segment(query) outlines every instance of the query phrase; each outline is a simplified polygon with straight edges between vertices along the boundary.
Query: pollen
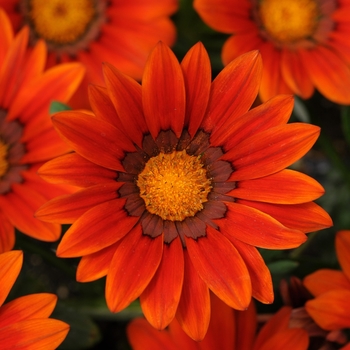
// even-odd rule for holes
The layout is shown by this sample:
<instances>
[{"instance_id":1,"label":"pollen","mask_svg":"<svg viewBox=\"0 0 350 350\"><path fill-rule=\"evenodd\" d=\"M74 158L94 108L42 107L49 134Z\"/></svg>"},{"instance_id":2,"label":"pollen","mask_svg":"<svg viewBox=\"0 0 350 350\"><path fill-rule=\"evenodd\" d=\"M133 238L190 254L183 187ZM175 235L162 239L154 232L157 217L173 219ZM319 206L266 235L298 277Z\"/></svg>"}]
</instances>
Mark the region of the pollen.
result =
<instances>
[{"instance_id":1,"label":"pollen","mask_svg":"<svg viewBox=\"0 0 350 350\"><path fill-rule=\"evenodd\" d=\"M280 44L288 44L295 43L302 40L311 38L317 27L319 17L320 13L318 4L316 0L261 0L259 7L259 14L263 28L267 33L270 36Z\"/></svg>"},{"instance_id":2,"label":"pollen","mask_svg":"<svg viewBox=\"0 0 350 350\"><path fill-rule=\"evenodd\" d=\"M211 190L211 181L207 178L207 173L199 156L194 156L188 155L185 150L182 151L175 151L169 154L161 153L157 156L150 158L146 164L144 170L138 175L137 184L140 190L140 195L143 199L147 210L151 213L160 216L163 220L182 221L186 218L194 216L199 211L203 209L203 203L208 202L208 195Z\"/></svg>"},{"instance_id":3,"label":"pollen","mask_svg":"<svg viewBox=\"0 0 350 350\"><path fill-rule=\"evenodd\" d=\"M60 45L64 45L74 43L80 39L87 31L95 16L95 8L93 0L31 0L30 2L29 17L33 27L38 36L50 42Z\"/></svg>"},{"instance_id":4,"label":"pollen","mask_svg":"<svg viewBox=\"0 0 350 350\"><path fill-rule=\"evenodd\" d=\"M9 165L7 159L8 149L8 145L0 141L0 179L6 174Z\"/></svg>"}]
</instances>

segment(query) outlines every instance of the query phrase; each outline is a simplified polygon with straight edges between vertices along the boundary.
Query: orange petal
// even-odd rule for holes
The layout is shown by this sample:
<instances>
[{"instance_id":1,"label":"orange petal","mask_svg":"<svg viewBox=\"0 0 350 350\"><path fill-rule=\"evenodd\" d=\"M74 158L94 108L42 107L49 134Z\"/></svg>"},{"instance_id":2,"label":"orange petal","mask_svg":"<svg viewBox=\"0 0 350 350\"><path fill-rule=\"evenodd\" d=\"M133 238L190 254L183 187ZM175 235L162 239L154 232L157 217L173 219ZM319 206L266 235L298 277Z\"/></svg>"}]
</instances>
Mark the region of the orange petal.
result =
<instances>
[{"instance_id":1,"label":"orange petal","mask_svg":"<svg viewBox=\"0 0 350 350\"><path fill-rule=\"evenodd\" d=\"M281 69L283 78L292 91L296 94L304 99L310 98L314 92L314 87L307 70L303 64L300 58L299 52L293 50L283 49L281 57Z\"/></svg>"},{"instance_id":2,"label":"orange petal","mask_svg":"<svg viewBox=\"0 0 350 350\"><path fill-rule=\"evenodd\" d=\"M252 300L247 310L241 311L235 311L236 327L236 346L232 349L247 350L252 350L257 326L257 316L255 304L253 300Z\"/></svg>"},{"instance_id":3,"label":"orange petal","mask_svg":"<svg viewBox=\"0 0 350 350\"><path fill-rule=\"evenodd\" d=\"M12 250L13 249L15 242L15 232L14 227L2 211L0 209L0 223L1 221L0 230L0 253L1 253Z\"/></svg>"},{"instance_id":4,"label":"orange petal","mask_svg":"<svg viewBox=\"0 0 350 350\"><path fill-rule=\"evenodd\" d=\"M128 216L124 209L125 200L115 199L98 205L85 212L68 230L63 237L57 249L57 256L62 257L77 257L90 254L105 248L123 238L135 225L139 218Z\"/></svg>"},{"instance_id":5,"label":"orange petal","mask_svg":"<svg viewBox=\"0 0 350 350\"><path fill-rule=\"evenodd\" d=\"M82 157L76 153L71 153L64 155L47 162L38 170L38 174L46 181L56 184L64 183L75 186L83 187L87 187L111 181L115 181L117 175L115 171L99 166Z\"/></svg>"},{"instance_id":6,"label":"orange petal","mask_svg":"<svg viewBox=\"0 0 350 350\"><path fill-rule=\"evenodd\" d=\"M171 338L174 344L176 344L177 348L177 349L186 350L200 350L199 343L188 336L181 327L177 319L175 317L174 319L170 324L168 328Z\"/></svg>"},{"instance_id":7,"label":"orange petal","mask_svg":"<svg viewBox=\"0 0 350 350\"><path fill-rule=\"evenodd\" d=\"M36 211L35 216L41 220L51 222L63 224L73 223L77 220L86 212L92 208L103 203L118 198L117 190L121 187L122 183L114 182L101 184L83 189L74 193L55 198L47 202Z\"/></svg>"},{"instance_id":8,"label":"orange petal","mask_svg":"<svg viewBox=\"0 0 350 350\"><path fill-rule=\"evenodd\" d=\"M226 203L228 210L224 218L220 219L214 220L220 228L221 233L228 238L232 236L235 239L237 239L247 244L267 249L286 249L295 248L307 240L305 234L300 231L287 228L267 214L255 209L241 204L233 203Z\"/></svg>"},{"instance_id":9,"label":"orange petal","mask_svg":"<svg viewBox=\"0 0 350 350\"><path fill-rule=\"evenodd\" d=\"M250 245L244 243L231 237L227 237L232 243L238 251L242 257L247 267L251 279L252 287L252 296L256 299L263 303L268 304L272 303L274 299L274 295L272 281L270 272L265 263L258 250L254 247Z\"/></svg>"},{"instance_id":10,"label":"orange petal","mask_svg":"<svg viewBox=\"0 0 350 350\"><path fill-rule=\"evenodd\" d=\"M211 311L209 290L204 281L200 278L191 261L187 249L184 249L184 276L183 287L181 296L177 311L176 318L182 328L188 336L197 341L202 340L206 334L209 324Z\"/></svg>"},{"instance_id":11,"label":"orange petal","mask_svg":"<svg viewBox=\"0 0 350 350\"><path fill-rule=\"evenodd\" d=\"M348 87L350 83L350 72L348 64L336 53L324 46L318 45L316 49L310 50L301 50L300 53L303 63L315 86L324 96L334 102L342 104L350 104L350 91Z\"/></svg>"},{"instance_id":12,"label":"orange petal","mask_svg":"<svg viewBox=\"0 0 350 350\"><path fill-rule=\"evenodd\" d=\"M0 68L0 104L3 109L8 110L9 106L13 104L13 100L14 96L18 93L18 87L20 84L21 72L22 72L21 68L23 65L28 42L29 31L29 27L24 27L16 36L13 42L9 48L4 59L1 67Z\"/></svg>"},{"instance_id":13,"label":"orange petal","mask_svg":"<svg viewBox=\"0 0 350 350\"><path fill-rule=\"evenodd\" d=\"M205 23L206 23L211 27L218 31L226 33L232 33L243 28L247 27L243 24L247 22L253 23L249 16L252 10L252 4L248 1L243 1L233 0L229 1L225 0L195 0L193 4L194 7Z\"/></svg>"},{"instance_id":14,"label":"orange petal","mask_svg":"<svg viewBox=\"0 0 350 350\"><path fill-rule=\"evenodd\" d=\"M276 126L286 124L289 119L293 109L294 103L294 97L287 95L281 95L275 97L264 103L252 109L233 120L228 121L225 126L217 130L211 134L210 141L212 144L219 145L224 145L225 150L228 150L234 147L242 141L258 132L264 131Z\"/></svg>"},{"instance_id":15,"label":"orange petal","mask_svg":"<svg viewBox=\"0 0 350 350\"><path fill-rule=\"evenodd\" d=\"M307 332L303 329L297 328L292 329L288 329L278 333L273 336L265 342L262 346L258 348L254 348L254 350L268 350L273 349L296 350L307 350L309 345L309 336Z\"/></svg>"},{"instance_id":16,"label":"orange petal","mask_svg":"<svg viewBox=\"0 0 350 350\"><path fill-rule=\"evenodd\" d=\"M12 192L0 197L0 207L13 225L22 232L34 238L45 241L50 242L58 240L61 233L61 229L60 225L42 222L34 217L34 214L37 209L46 202L46 198L39 194L24 183L22 184L12 184Z\"/></svg>"},{"instance_id":17,"label":"orange petal","mask_svg":"<svg viewBox=\"0 0 350 350\"><path fill-rule=\"evenodd\" d=\"M82 156L92 162L104 167L115 170L124 171L121 160L124 156L124 151L135 151L133 144L121 131L110 124L84 113L67 111L55 114L52 118L53 123L59 133L69 146Z\"/></svg>"},{"instance_id":18,"label":"orange petal","mask_svg":"<svg viewBox=\"0 0 350 350\"><path fill-rule=\"evenodd\" d=\"M143 134L147 134L148 130L142 108L142 90L141 85L109 64L105 63L103 69L107 90L107 91L117 113L120 121L125 130L127 130L130 138L140 147L142 147ZM97 110L100 106L96 106Z\"/></svg>"},{"instance_id":19,"label":"orange petal","mask_svg":"<svg viewBox=\"0 0 350 350\"><path fill-rule=\"evenodd\" d=\"M23 260L23 251L11 251L0 254L0 286L1 284L0 293L0 306L3 304L10 291L20 272L22 266Z\"/></svg>"},{"instance_id":20,"label":"orange petal","mask_svg":"<svg viewBox=\"0 0 350 350\"><path fill-rule=\"evenodd\" d=\"M292 309L290 307L284 306L263 326L258 335L254 344L254 350L260 350L263 344L267 343L269 339L277 333L284 331L282 330L287 330Z\"/></svg>"},{"instance_id":21,"label":"orange petal","mask_svg":"<svg viewBox=\"0 0 350 350\"><path fill-rule=\"evenodd\" d=\"M327 330L336 330L350 327L350 306L349 302L350 298L350 290L338 289L337 290L333 290L316 297L315 299L307 301L305 305L306 310L309 314L320 327Z\"/></svg>"},{"instance_id":22,"label":"orange petal","mask_svg":"<svg viewBox=\"0 0 350 350\"><path fill-rule=\"evenodd\" d=\"M214 293L227 304L236 309L241 310L246 309L250 302L252 294L251 287L251 282L248 270L242 258L236 249L226 237L209 226L207 226L206 236L197 240L192 239L185 236L187 248L192 262L199 275ZM233 271L232 266L236 266Z\"/></svg>"},{"instance_id":23,"label":"orange petal","mask_svg":"<svg viewBox=\"0 0 350 350\"><path fill-rule=\"evenodd\" d=\"M296 171L286 169L274 174L261 178L243 181L239 181L236 188L229 192L229 195L237 198L241 198L249 200L281 204L298 204L312 201L318 198L324 194L324 189L316 180L306 175Z\"/></svg>"},{"instance_id":24,"label":"orange petal","mask_svg":"<svg viewBox=\"0 0 350 350\"><path fill-rule=\"evenodd\" d=\"M111 100L108 94L107 88L101 86L89 84L88 89L88 93L90 105L95 117L108 123L113 125L118 128L121 127L120 121L119 117Z\"/></svg>"},{"instance_id":25,"label":"orange petal","mask_svg":"<svg viewBox=\"0 0 350 350\"><path fill-rule=\"evenodd\" d=\"M203 122L203 129L214 132L227 124L228 120L234 120L241 115L247 112L256 98L258 91L261 78L262 66L261 57L257 50L244 54L240 56L227 65L217 76L213 82L212 85L206 116Z\"/></svg>"},{"instance_id":26,"label":"orange petal","mask_svg":"<svg viewBox=\"0 0 350 350\"><path fill-rule=\"evenodd\" d=\"M344 273L350 282L350 230L343 230L336 233L335 245L338 259L338 260Z\"/></svg>"},{"instance_id":27,"label":"orange petal","mask_svg":"<svg viewBox=\"0 0 350 350\"><path fill-rule=\"evenodd\" d=\"M56 349L62 342L65 338L69 330L69 325L61 321L50 319L35 319L31 320L27 320L16 323L3 328L0 331L0 339L3 349L23 350L36 349Z\"/></svg>"},{"instance_id":28,"label":"orange petal","mask_svg":"<svg viewBox=\"0 0 350 350\"><path fill-rule=\"evenodd\" d=\"M235 329L236 323L234 310L226 304L215 295L211 292L211 315L210 322L207 334L204 338L200 343L200 350L212 350L214 349L231 350L235 349L235 338L241 336L241 334L235 334Z\"/></svg>"},{"instance_id":29,"label":"orange petal","mask_svg":"<svg viewBox=\"0 0 350 350\"><path fill-rule=\"evenodd\" d=\"M345 289L350 290L350 280L348 280L346 276L343 272L335 270L327 269L320 269L308 275L304 278L303 283L308 290L315 296L322 294L334 289Z\"/></svg>"},{"instance_id":30,"label":"orange petal","mask_svg":"<svg viewBox=\"0 0 350 350\"><path fill-rule=\"evenodd\" d=\"M185 83L186 95L186 112L184 124L188 129L190 136L193 137L197 131L203 119L207 106L209 98L211 83L211 69L209 57L202 43L198 43L191 48L187 53L181 63Z\"/></svg>"},{"instance_id":31,"label":"orange petal","mask_svg":"<svg viewBox=\"0 0 350 350\"><path fill-rule=\"evenodd\" d=\"M178 350L178 348L171 338L168 332L164 331L160 332L154 328L144 319L140 318L136 318L129 323L126 330L129 342L133 350Z\"/></svg>"},{"instance_id":32,"label":"orange petal","mask_svg":"<svg viewBox=\"0 0 350 350\"><path fill-rule=\"evenodd\" d=\"M142 310L146 318L152 326L158 329L163 329L168 326L175 316L181 295L184 273L184 269L183 250L180 238L178 237L169 244L163 246L163 256L159 266L153 278L141 295L140 300Z\"/></svg>"},{"instance_id":33,"label":"orange petal","mask_svg":"<svg viewBox=\"0 0 350 350\"><path fill-rule=\"evenodd\" d=\"M22 121L25 122L35 117L38 111L45 111L45 115L47 115L51 101L56 100L63 102L67 102L77 88L81 81L85 72L85 69L82 64L74 62L76 63L62 64L51 68L34 80L28 85L25 88L21 89L14 99L8 112L8 118L11 119L20 115Z\"/></svg>"},{"instance_id":34,"label":"orange petal","mask_svg":"<svg viewBox=\"0 0 350 350\"><path fill-rule=\"evenodd\" d=\"M185 111L185 89L182 71L177 59L172 51L164 44L160 42L152 51L145 67L142 82L142 98L144 113L149 130L154 139L161 130L173 130L176 136L180 137L184 125Z\"/></svg>"},{"instance_id":35,"label":"orange petal","mask_svg":"<svg viewBox=\"0 0 350 350\"><path fill-rule=\"evenodd\" d=\"M313 202L294 205L285 205L265 203L238 199L236 202L240 204L246 205L257 209L271 216L288 228L299 230L306 233L320 230L329 227L333 226L332 220L327 212L319 206Z\"/></svg>"},{"instance_id":36,"label":"orange petal","mask_svg":"<svg viewBox=\"0 0 350 350\"><path fill-rule=\"evenodd\" d=\"M0 31L0 40L2 48L0 52L0 68L3 64L3 61L9 48L13 41L13 36L14 38L12 26L9 19L7 15L3 9L0 9L0 24L1 22Z\"/></svg>"},{"instance_id":37,"label":"orange petal","mask_svg":"<svg viewBox=\"0 0 350 350\"><path fill-rule=\"evenodd\" d=\"M106 275L107 275L109 267L117 247L121 243L119 241L107 247L96 252L82 257L78 265L77 270L76 277L77 281L82 282L88 282L96 280Z\"/></svg>"},{"instance_id":38,"label":"orange petal","mask_svg":"<svg viewBox=\"0 0 350 350\"><path fill-rule=\"evenodd\" d=\"M130 231L120 243L117 248L109 269L106 281L106 299L109 309L113 312L117 312L125 308L133 301L140 296L150 282L159 266L162 257L163 247L163 235L153 238L143 234L141 226L137 225L134 229Z\"/></svg>"},{"instance_id":39,"label":"orange petal","mask_svg":"<svg viewBox=\"0 0 350 350\"><path fill-rule=\"evenodd\" d=\"M48 318L54 310L57 300L57 296L53 294L45 293L37 293L39 294L34 294L20 297L11 301L7 303L1 307L0 324L0 329L8 325L16 323L22 321L31 319Z\"/></svg>"},{"instance_id":40,"label":"orange petal","mask_svg":"<svg viewBox=\"0 0 350 350\"><path fill-rule=\"evenodd\" d=\"M313 125L302 123L294 123L281 126L278 126L254 135L246 139L237 145L222 156L223 160L231 161L235 170L232 174L229 180L235 181L252 179L269 175L282 170L301 158L305 153L309 151L318 138L320 132L320 128Z\"/></svg>"}]
</instances>

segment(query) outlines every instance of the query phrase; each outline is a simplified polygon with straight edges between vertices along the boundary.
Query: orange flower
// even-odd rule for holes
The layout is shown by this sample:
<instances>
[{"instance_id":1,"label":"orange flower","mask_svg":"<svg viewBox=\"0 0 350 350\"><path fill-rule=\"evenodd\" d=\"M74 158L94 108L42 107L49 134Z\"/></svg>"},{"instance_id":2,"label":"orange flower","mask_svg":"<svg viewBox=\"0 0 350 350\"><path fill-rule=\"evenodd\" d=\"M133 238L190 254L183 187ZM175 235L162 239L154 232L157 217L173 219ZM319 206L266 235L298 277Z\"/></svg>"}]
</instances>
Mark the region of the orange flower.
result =
<instances>
[{"instance_id":1,"label":"orange flower","mask_svg":"<svg viewBox=\"0 0 350 350\"><path fill-rule=\"evenodd\" d=\"M143 318L136 318L127 326L127 335L131 345L134 350L176 350L180 349L193 350L209 350L213 349L228 350L268 350L273 349L296 350L304 350L308 349L309 339L307 332L300 328L289 328L289 321L292 309L289 307L283 307L264 325L256 336L257 318L255 307L253 301L250 305L247 311L241 311L233 310L220 300L211 294L212 312L210 322L207 334L201 342L197 342L188 337L181 328L176 318L171 322L168 329L160 332L151 327L149 323Z\"/></svg>"},{"instance_id":2,"label":"orange flower","mask_svg":"<svg viewBox=\"0 0 350 350\"><path fill-rule=\"evenodd\" d=\"M25 24L29 24L31 41L32 45L39 39L44 39L48 45L49 53L48 61L51 66L60 62L78 61L84 64L87 69L87 75L77 94L72 102L75 107L88 107L87 85L92 82L98 84L103 82L101 67L103 61L110 62L123 72L140 80L148 54L157 42L161 40L170 45L174 43L176 34L175 26L169 18L178 8L178 0L80 0L0 0L0 4L8 13L16 30Z\"/></svg>"},{"instance_id":3,"label":"orange flower","mask_svg":"<svg viewBox=\"0 0 350 350\"><path fill-rule=\"evenodd\" d=\"M240 57L225 68L212 83L209 58L202 44L197 44L189 51L180 65L172 51L160 42L152 52L146 65L142 86L107 63L104 67L106 87L91 86L90 97L94 115L76 111L69 111L55 115L53 121L59 133L76 152L53 160L40 169L41 176L51 182L72 184L84 188L77 193L55 199L44 205L36 214L41 220L58 223L73 223L58 247L57 255L61 257L82 257L77 273L78 281L91 281L106 275L106 297L109 308L115 312L122 310L139 296L145 317L158 329L166 327L176 315L184 330L195 339L203 338L209 323L210 308L209 289L234 309L246 309L252 296L265 303L272 303L273 295L270 273L255 246L271 249L288 249L298 246L306 240L305 232L331 226L331 219L322 209L311 201L323 194L323 188L310 177L285 168L306 153L318 137L319 127L298 123L286 125L293 106L293 99L289 96L279 96L248 112L257 95L262 66L259 53L253 52Z\"/></svg>"},{"instance_id":4,"label":"orange flower","mask_svg":"<svg viewBox=\"0 0 350 350\"><path fill-rule=\"evenodd\" d=\"M65 338L69 330L69 325L61 321L49 318L57 302L57 297L52 294L43 293L30 295L17 298L3 305L6 298L19 274L23 260L23 253L20 251L13 251L0 254L0 342L2 350L30 350L43 349L48 350L57 348Z\"/></svg>"},{"instance_id":5,"label":"orange flower","mask_svg":"<svg viewBox=\"0 0 350 350\"><path fill-rule=\"evenodd\" d=\"M29 53L27 49L28 35L28 27L24 28L14 37L9 20L0 8L0 41L1 45L0 58L0 253L13 248L15 240L14 227L34 238L46 241L54 241L58 239L60 234L60 226L56 224L49 224L41 222L34 218L34 212L49 199L63 193L62 189L48 184L37 176L37 170L42 162L67 152L68 148L59 137L53 127L48 114L50 102L54 100L66 101L71 97L82 78L84 71L83 67L76 63L61 65L44 72L46 53L45 45L41 40Z\"/></svg>"},{"instance_id":6,"label":"orange flower","mask_svg":"<svg viewBox=\"0 0 350 350\"><path fill-rule=\"evenodd\" d=\"M350 243L350 230L339 231L336 235L335 243L337 255L342 271L327 269L321 269L309 275L304 279L304 283L307 288L316 298L307 302L305 305L307 311L319 326L327 330L336 330L346 328L350 328Z\"/></svg>"},{"instance_id":7,"label":"orange flower","mask_svg":"<svg viewBox=\"0 0 350 350\"><path fill-rule=\"evenodd\" d=\"M223 44L222 57L225 66L234 58L253 49L257 49L261 52L264 64L264 68L260 92L260 96L264 101L280 93L293 93L305 99L311 97L316 87L325 97L337 103L350 104L350 46L349 42L350 28L350 1L322 0L211 0L194 0L194 7L205 22L216 30L233 35Z\"/></svg>"}]
</instances>

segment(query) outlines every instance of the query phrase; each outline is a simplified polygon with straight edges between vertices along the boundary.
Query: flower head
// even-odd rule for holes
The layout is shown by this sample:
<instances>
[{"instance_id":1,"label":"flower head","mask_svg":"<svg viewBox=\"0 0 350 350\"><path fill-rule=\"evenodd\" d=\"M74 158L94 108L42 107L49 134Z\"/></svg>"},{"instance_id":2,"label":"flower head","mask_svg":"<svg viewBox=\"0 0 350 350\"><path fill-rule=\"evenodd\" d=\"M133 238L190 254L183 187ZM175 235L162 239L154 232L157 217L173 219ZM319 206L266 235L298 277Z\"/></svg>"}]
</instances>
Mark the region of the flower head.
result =
<instances>
[{"instance_id":1,"label":"flower head","mask_svg":"<svg viewBox=\"0 0 350 350\"><path fill-rule=\"evenodd\" d=\"M233 35L227 40L222 49L222 57L224 64L228 64L231 60L245 52L255 49L260 50L264 63L264 67L260 95L263 101L281 93L292 93L300 96L305 99L311 97L316 87L325 97L337 103L350 104L350 91L348 87L350 83L350 48L348 39L350 22L348 14L350 9L348 2L331 0L242 0L194 0L194 6L201 17L208 25L219 31Z\"/></svg>"},{"instance_id":2,"label":"flower head","mask_svg":"<svg viewBox=\"0 0 350 350\"><path fill-rule=\"evenodd\" d=\"M350 307L349 303L350 293L350 230L337 231L335 243L338 260L341 266L342 271L327 269L321 269L307 276L304 280L305 285L316 298L307 302L305 306L307 311L319 326L327 330L338 330L346 328L350 328Z\"/></svg>"},{"instance_id":3,"label":"flower head","mask_svg":"<svg viewBox=\"0 0 350 350\"><path fill-rule=\"evenodd\" d=\"M298 172L284 169L307 152L318 137L319 127L303 124L286 124L293 106L293 99L289 96L279 96L256 108L248 111L257 95L261 72L261 58L257 52L251 52L235 60L222 71L212 83L209 58L202 44L194 45L180 64L170 49L160 42L152 52L146 66L141 85L107 63L104 67L106 87L91 86L90 97L94 115L74 111L54 115L53 122L58 131L75 152L49 162L40 169L41 176L51 182L72 184L82 187L81 191L49 201L35 214L42 220L59 223L73 223L58 246L57 255L61 257L82 257L77 273L78 281L90 281L106 275L106 300L111 311L120 311L139 296L145 317L157 328L164 329L175 316L186 332L196 339L203 338L209 323L210 310L209 289L230 306L241 310L247 308L252 296L265 303L272 303L273 293L270 273L256 247L283 249L297 247L306 240L305 233L332 225L329 216L312 201L322 195L323 189L316 181Z\"/></svg>"},{"instance_id":4,"label":"flower head","mask_svg":"<svg viewBox=\"0 0 350 350\"><path fill-rule=\"evenodd\" d=\"M171 322L167 330L160 332L156 330L143 318L137 318L131 321L127 328L127 332L128 338L133 350L146 350L163 349L174 350L178 349L197 350L219 349L222 350L260 350L267 349L304 350L308 348L309 339L306 331L300 328L292 328L288 325L292 309L289 307L283 307L274 315L269 320L261 329L257 335L256 333L258 322L254 302L251 303L246 311L238 311L232 309L215 296L211 294L212 312L208 332L202 341L198 342L190 338L181 328L178 321L175 319Z\"/></svg>"},{"instance_id":5,"label":"flower head","mask_svg":"<svg viewBox=\"0 0 350 350\"><path fill-rule=\"evenodd\" d=\"M107 61L118 67L121 71L138 79L142 76L143 69L149 52L160 39L169 45L174 44L176 33L175 27L169 17L177 10L179 0L150 0L146 1L134 0L123 1L115 0L49 0L0 0L0 4L8 13L16 30L27 24L30 29L30 41L33 45L39 40L45 40L49 50L48 64L53 65L62 62L78 61L85 65L87 74L86 78L71 103L77 107L88 107L87 84L93 82L97 84L102 84L101 62Z\"/></svg>"},{"instance_id":6,"label":"flower head","mask_svg":"<svg viewBox=\"0 0 350 350\"><path fill-rule=\"evenodd\" d=\"M43 223L34 218L34 212L49 199L63 193L64 186L57 187L50 185L38 177L37 170L43 162L67 152L69 148L62 141L54 129L48 114L50 104L52 100L67 101L72 95L82 79L84 72L83 67L79 63L64 64L48 70L44 71L46 52L45 44L41 41L29 52L27 48L28 38L28 27L24 28L14 37L10 23L4 12L0 8L0 40L2 49L0 53L0 252L12 249L15 241L14 228L18 229L29 236L46 241L54 241L58 239L60 234L60 225Z\"/></svg>"},{"instance_id":7,"label":"flower head","mask_svg":"<svg viewBox=\"0 0 350 350\"><path fill-rule=\"evenodd\" d=\"M65 338L69 330L69 325L61 321L49 318L57 302L57 297L52 294L43 293L30 295L17 298L3 305L6 298L19 274L23 260L23 253L20 251L12 251L0 254L0 339L1 349L5 350L20 349L43 349L52 350L57 348Z\"/></svg>"}]
</instances>

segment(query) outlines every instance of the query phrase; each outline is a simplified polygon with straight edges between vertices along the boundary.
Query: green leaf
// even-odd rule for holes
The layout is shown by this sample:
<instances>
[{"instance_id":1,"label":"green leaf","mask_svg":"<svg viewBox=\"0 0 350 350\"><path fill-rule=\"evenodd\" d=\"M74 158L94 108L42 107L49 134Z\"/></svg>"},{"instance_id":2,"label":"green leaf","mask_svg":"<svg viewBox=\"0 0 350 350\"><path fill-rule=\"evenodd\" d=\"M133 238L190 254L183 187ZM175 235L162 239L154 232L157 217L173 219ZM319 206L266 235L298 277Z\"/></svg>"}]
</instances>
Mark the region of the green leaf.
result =
<instances>
[{"instance_id":1,"label":"green leaf","mask_svg":"<svg viewBox=\"0 0 350 350\"><path fill-rule=\"evenodd\" d=\"M50 116L51 115L55 113L67 110L71 110L70 106L67 105L57 101L52 101L50 105L49 112Z\"/></svg>"}]
</instances>

